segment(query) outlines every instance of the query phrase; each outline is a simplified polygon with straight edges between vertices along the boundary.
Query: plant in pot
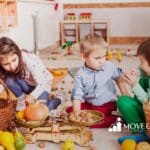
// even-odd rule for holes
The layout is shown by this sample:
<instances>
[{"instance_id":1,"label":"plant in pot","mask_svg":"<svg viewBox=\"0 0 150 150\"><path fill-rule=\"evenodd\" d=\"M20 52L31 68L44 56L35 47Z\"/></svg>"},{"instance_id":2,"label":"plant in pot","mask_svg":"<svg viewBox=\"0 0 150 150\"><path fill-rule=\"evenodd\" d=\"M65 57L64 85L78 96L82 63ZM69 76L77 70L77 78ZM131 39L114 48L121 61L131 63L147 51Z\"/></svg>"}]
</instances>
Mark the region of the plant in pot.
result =
<instances>
[{"instance_id":1,"label":"plant in pot","mask_svg":"<svg viewBox=\"0 0 150 150\"><path fill-rule=\"evenodd\" d=\"M66 41L61 47L62 49L66 49L67 50L64 55L71 55L72 54L71 47L73 44L73 42L71 41Z\"/></svg>"}]
</instances>

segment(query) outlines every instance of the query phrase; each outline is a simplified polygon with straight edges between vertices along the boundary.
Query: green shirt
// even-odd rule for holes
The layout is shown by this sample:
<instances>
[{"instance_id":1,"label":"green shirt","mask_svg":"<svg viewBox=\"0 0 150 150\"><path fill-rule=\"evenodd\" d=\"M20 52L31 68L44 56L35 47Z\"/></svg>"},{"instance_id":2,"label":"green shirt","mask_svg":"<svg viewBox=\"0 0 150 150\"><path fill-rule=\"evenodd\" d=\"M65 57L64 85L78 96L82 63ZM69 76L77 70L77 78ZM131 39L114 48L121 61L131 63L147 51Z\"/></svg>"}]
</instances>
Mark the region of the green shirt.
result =
<instances>
[{"instance_id":1,"label":"green shirt","mask_svg":"<svg viewBox=\"0 0 150 150\"><path fill-rule=\"evenodd\" d=\"M138 82L132 89L134 93L137 97L140 102L143 103L148 101L149 98L150 100L150 77L148 80L148 84L147 93Z\"/></svg>"}]
</instances>

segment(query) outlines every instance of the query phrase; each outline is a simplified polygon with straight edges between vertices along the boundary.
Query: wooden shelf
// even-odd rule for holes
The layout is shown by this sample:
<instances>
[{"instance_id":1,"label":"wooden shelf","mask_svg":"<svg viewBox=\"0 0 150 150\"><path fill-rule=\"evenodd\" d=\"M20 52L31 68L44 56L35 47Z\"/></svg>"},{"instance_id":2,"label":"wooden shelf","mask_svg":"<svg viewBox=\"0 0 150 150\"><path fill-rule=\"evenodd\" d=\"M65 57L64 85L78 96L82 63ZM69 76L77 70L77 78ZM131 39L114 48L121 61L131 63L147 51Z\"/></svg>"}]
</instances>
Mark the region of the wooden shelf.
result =
<instances>
[{"instance_id":1,"label":"wooden shelf","mask_svg":"<svg viewBox=\"0 0 150 150\"><path fill-rule=\"evenodd\" d=\"M3 30L8 29L12 27L16 27L17 25L17 0L0 0L0 30Z\"/></svg>"},{"instance_id":2,"label":"wooden shelf","mask_svg":"<svg viewBox=\"0 0 150 150\"><path fill-rule=\"evenodd\" d=\"M69 40L68 36L74 36L74 39L76 39L71 41L74 42L79 42L81 38L81 34L83 30L82 29L81 25L85 26L84 29L86 32L85 34L97 32L95 33L102 35L105 40L106 40L108 44L109 42L109 21L107 20L63 20L65 21L61 21L60 25L61 35L61 44L62 44L67 41L66 39L68 38ZM89 28L89 32L85 29L88 28ZM70 32L74 33L70 35L69 32Z\"/></svg>"},{"instance_id":3,"label":"wooden shelf","mask_svg":"<svg viewBox=\"0 0 150 150\"><path fill-rule=\"evenodd\" d=\"M16 2L16 0L5 0L8 2Z\"/></svg>"}]
</instances>

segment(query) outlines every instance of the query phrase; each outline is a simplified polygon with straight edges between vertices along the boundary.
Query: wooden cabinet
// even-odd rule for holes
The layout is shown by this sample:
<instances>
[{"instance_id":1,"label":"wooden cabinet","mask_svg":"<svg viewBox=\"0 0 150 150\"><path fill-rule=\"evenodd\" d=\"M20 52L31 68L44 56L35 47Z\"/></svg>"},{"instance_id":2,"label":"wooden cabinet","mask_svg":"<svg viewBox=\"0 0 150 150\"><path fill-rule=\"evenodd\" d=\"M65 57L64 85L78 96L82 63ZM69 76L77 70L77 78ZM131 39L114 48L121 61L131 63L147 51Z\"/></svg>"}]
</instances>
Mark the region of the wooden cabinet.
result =
<instances>
[{"instance_id":1,"label":"wooden cabinet","mask_svg":"<svg viewBox=\"0 0 150 150\"><path fill-rule=\"evenodd\" d=\"M9 29L7 28L13 27L17 25L17 0L0 0L0 30Z\"/></svg>"},{"instance_id":2,"label":"wooden cabinet","mask_svg":"<svg viewBox=\"0 0 150 150\"><path fill-rule=\"evenodd\" d=\"M93 33L95 32L100 35L102 35L105 40L109 43L109 22L105 20L65 20L60 23L61 33L61 44L62 44L67 41L71 41L77 43L79 42L81 38L89 33Z\"/></svg>"}]
</instances>

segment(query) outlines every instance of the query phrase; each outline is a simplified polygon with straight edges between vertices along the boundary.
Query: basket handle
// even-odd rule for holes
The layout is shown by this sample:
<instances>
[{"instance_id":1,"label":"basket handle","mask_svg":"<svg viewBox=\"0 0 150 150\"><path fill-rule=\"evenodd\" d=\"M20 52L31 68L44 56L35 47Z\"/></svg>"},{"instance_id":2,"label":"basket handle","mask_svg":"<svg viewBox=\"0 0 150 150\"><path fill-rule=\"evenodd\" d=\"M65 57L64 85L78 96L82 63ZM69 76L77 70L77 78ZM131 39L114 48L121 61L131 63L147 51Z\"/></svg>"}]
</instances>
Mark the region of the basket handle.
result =
<instances>
[{"instance_id":1,"label":"basket handle","mask_svg":"<svg viewBox=\"0 0 150 150\"><path fill-rule=\"evenodd\" d=\"M7 86L1 78L0 80L0 84L2 84L6 92L7 96L7 100L11 100L9 99L13 100L12 94L10 94L10 92Z\"/></svg>"}]
</instances>

